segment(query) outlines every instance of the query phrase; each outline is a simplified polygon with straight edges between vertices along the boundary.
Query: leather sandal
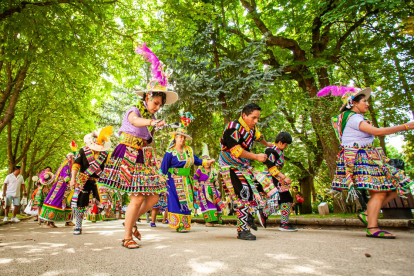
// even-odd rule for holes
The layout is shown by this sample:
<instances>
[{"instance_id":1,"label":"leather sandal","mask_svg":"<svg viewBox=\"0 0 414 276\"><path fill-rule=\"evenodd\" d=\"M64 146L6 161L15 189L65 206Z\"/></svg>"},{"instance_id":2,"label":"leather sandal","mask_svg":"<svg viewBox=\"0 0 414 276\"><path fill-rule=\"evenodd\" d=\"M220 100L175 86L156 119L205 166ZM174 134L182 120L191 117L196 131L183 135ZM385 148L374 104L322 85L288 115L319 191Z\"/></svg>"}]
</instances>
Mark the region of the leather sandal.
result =
<instances>
[{"instance_id":1,"label":"leather sandal","mask_svg":"<svg viewBox=\"0 0 414 276\"><path fill-rule=\"evenodd\" d=\"M76 225L72 222L67 222L66 221L65 226L74 226Z\"/></svg>"},{"instance_id":2,"label":"leather sandal","mask_svg":"<svg viewBox=\"0 0 414 276\"><path fill-rule=\"evenodd\" d=\"M141 240L141 235L139 231L138 230L137 225L134 225L132 229L133 233L132 232L133 236L134 236L139 240ZM135 231L134 229L135 227Z\"/></svg>"},{"instance_id":3,"label":"leather sandal","mask_svg":"<svg viewBox=\"0 0 414 276\"><path fill-rule=\"evenodd\" d=\"M135 249L139 248L139 246L131 237L130 239L126 239L122 240L122 246L127 248L128 249Z\"/></svg>"},{"instance_id":4,"label":"leather sandal","mask_svg":"<svg viewBox=\"0 0 414 276\"><path fill-rule=\"evenodd\" d=\"M135 224L132 229L133 234L132 232L132 234L139 240L141 240L141 236L140 232L139 232L136 224ZM125 222L124 222L122 224L125 228ZM135 227L135 232L134 230Z\"/></svg>"}]
</instances>

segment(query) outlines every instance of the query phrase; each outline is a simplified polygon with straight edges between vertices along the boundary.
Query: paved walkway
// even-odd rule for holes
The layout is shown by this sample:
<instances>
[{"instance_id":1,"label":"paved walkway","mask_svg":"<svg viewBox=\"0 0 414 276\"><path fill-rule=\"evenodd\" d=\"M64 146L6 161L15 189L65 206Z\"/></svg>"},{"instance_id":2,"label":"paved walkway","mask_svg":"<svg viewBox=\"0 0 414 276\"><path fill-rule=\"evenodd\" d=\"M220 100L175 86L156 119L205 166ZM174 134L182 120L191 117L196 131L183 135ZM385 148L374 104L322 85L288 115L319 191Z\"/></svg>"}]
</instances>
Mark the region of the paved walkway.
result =
<instances>
[{"instance_id":1,"label":"paved walkway","mask_svg":"<svg viewBox=\"0 0 414 276\"><path fill-rule=\"evenodd\" d=\"M280 232L274 228L260 229L256 233L258 241L243 241L235 239L236 231L235 226L225 226L208 228L203 225L194 225L190 233L177 233L159 223L156 228L150 228L148 223L140 223L139 227L143 237L138 250L128 250L120 246L123 233L122 220L93 223L88 222L84 223L84 235L74 236L71 228L58 224L59 228L53 229L38 225L33 222L21 222L17 224L10 224L0 227L0 275L39 275L43 276L64 275L224 275L400 275L413 275L414 267L414 231L392 231L399 236L396 240L367 239L361 230L324 230L305 228L296 233Z\"/></svg>"}]
</instances>

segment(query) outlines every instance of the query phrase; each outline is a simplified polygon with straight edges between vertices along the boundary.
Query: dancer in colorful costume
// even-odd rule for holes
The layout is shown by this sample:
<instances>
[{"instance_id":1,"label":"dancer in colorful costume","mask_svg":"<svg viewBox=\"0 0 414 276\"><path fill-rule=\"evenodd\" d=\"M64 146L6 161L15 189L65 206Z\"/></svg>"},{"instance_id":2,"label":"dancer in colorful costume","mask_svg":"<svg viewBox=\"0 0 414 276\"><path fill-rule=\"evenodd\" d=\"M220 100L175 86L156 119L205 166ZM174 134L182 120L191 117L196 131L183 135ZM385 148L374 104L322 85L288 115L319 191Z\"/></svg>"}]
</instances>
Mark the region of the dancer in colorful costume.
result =
<instances>
[{"instance_id":1,"label":"dancer in colorful costume","mask_svg":"<svg viewBox=\"0 0 414 276\"><path fill-rule=\"evenodd\" d=\"M266 161L267 157L265 153L255 154L250 152L254 141L259 142L267 147L271 147L272 143L267 142L256 126L259 120L261 108L257 105L252 103L245 106L242 111L241 117L236 121L230 122L226 127L220 141L221 145L221 149L219 161L221 168L221 174L225 187L226 192L234 201L237 206L237 215L238 219L237 228L238 233L237 238L245 240L256 240L256 236L251 233L248 224L254 227L252 213L254 212L258 202L262 200L255 185L254 169L250 167L250 160L256 160L260 162Z\"/></svg>"},{"instance_id":2,"label":"dancer in colorful costume","mask_svg":"<svg viewBox=\"0 0 414 276\"><path fill-rule=\"evenodd\" d=\"M89 197L91 193L95 199L99 200L103 205L107 200L107 192L103 189L98 189L97 184L98 178L102 173L109 154L108 150L111 148L111 142L109 138L112 133L112 126L103 128L100 132L92 132L84 137L85 146L81 148L76 158L72 167L72 175L70 183L71 187L75 188L71 202L71 206L73 209L75 220L74 234L78 235L82 233L82 223L85 212L89 204Z\"/></svg>"},{"instance_id":3,"label":"dancer in colorful costume","mask_svg":"<svg viewBox=\"0 0 414 276\"><path fill-rule=\"evenodd\" d=\"M154 54L144 45L136 49L137 53L143 55L144 59L150 62L154 79L147 86L147 90L135 92L141 97L136 104L127 111L123 119L122 125L119 131L121 138L121 142L115 149L99 181L99 185L103 185L111 189L117 190L121 193L128 193L131 200L126 212L125 223L125 232L122 244L125 248L132 249L139 248L139 245L133 240L132 235L139 239L142 238L137 228L136 222L138 218L152 208L159 198L159 194L166 191L166 179L155 165L153 158L156 158L154 149L148 146L153 142L153 135L156 127L163 127L166 123L162 120L156 120L154 115L160 108L166 104L172 104L178 100L178 94L172 91L167 91L167 79L172 71L163 71L163 65ZM150 160L147 156L151 156Z\"/></svg>"},{"instance_id":4,"label":"dancer in colorful costume","mask_svg":"<svg viewBox=\"0 0 414 276\"><path fill-rule=\"evenodd\" d=\"M219 190L219 185L218 181L219 171L212 166L206 164L206 165L198 168L194 176L194 188L196 192L198 189L197 201L199 205L207 227L212 227L215 223L222 224L222 213L225 208L225 204L221 200ZM202 159L210 159L207 144L203 143L203 148Z\"/></svg>"},{"instance_id":5,"label":"dancer in colorful costume","mask_svg":"<svg viewBox=\"0 0 414 276\"><path fill-rule=\"evenodd\" d=\"M42 212L42 208L45 200L51 190L54 179L54 175L53 174L50 170L50 168L45 168L39 175L39 181L41 185L38 189L34 199L32 203L33 208L38 210L39 219L38 223L41 224L42 220L40 216ZM53 222L47 222L47 226L55 227Z\"/></svg>"},{"instance_id":6,"label":"dancer in colorful costume","mask_svg":"<svg viewBox=\"0 0 414 276\"><path fill-rule=\"evenodd\" d=\"M193 140L187 133L186 127L194 120L194 117L188 112L181 115L181 120L184 127L180 128L175 131L170 133L172 135L172 139L164 156L161 168L163 173L168 175L168 197L168 218L169 226L178 232L185 233L191 229L191 211L194 207L194 201L193 178L191 174L191 168L194 164L200 166L210 165L216 161L214 160L200 159L193 153L193 149L189 146L185 145L186 140Z\"/></svg>"},{"instance_id":7,"label":"dancer in colorful costume","mask_svg":"<svg viewBox=\"0 0 414 276\"><path fill-rule=\"evenodd\" d=\"M90 204L86 212L86 220L90 221L94 223L95 223L104 219L104 215L102 215L103 212L98 208L98 204L96 199L90 196ZM110 202L108 198L106 207L110 208Z\"/></svg>"},{"instance_id":8,"label":"dancer in colorful costume","mask_svg":"<svg viewBox=\"0 0 414 276\"><path fill-rule=\"evenodd\" d=\"M265 153L267 156L267 160L263 163L267 166L268 170L272 177L273 182L278 191L279 198L278 205L280 209L281 215L281 223L279 229L281 231L296 231L298 230L289 224L289 218L293 201L293 199L289 191L291 182L292 182L290 178L284 175L281 171L284 165L284 151L292 142L292 138L290 134L286 132L280 132L276 137L273 146L266 148Z\"/></svg>"},{"instance_id":9,"label":"dancer in colorful costume","mask_svg":"<svg viewBox=\"0 0 414 276\"><path fill-rule=\"evenodd\" d=\"M62 221L66 222L64 226L75 226L72 222L73 216L72 210L70 204L70 200L69 196L71 192L70 185L68 185L70 181L71 174L71 170L75 159L75 155L77 150L77 144L72 140L70 145L72 152L68 153L59 168L55 175L55 183L45 200L43 206L40 216L41 219L51 222L50 227L55 227L54 222L58 221Z\"/></svg>"},{"instance_id":10,"label":"dancer in colorful costume","mask_svg":"<svg viewBox=\"0 0 414 276\"><path fill-rule=\"evenodd\" d=\"M366 211L357 216L367 226L366 233L367 237L390 239L394 239L396 236L386 231L381 231L378 225L378 216L382 207L398 195L404 197L404 194L409 193L409 188L413 183L402 171L397 169L389 164L389 160L384 153L382 148L373 148L374 135L379 136L383 136L403 131L406 131L414 128L414 122L410 122L392 127L381 128L377 128L371 125L362 115L368 111L368 102L371 92L371 88L366 88L362 90L358 88L350 87L327 86L318 93L318 97L330 95L330 93L334 96L341 96L343 104L339 111L342 113L332 119L333 125L341 146L337 161L337 167L332 184L332 188L336 190L348 190L348 195L347 200L357 198L356 189L362 189L370 191L371 196Z\"/></svg>"}]
</instances>

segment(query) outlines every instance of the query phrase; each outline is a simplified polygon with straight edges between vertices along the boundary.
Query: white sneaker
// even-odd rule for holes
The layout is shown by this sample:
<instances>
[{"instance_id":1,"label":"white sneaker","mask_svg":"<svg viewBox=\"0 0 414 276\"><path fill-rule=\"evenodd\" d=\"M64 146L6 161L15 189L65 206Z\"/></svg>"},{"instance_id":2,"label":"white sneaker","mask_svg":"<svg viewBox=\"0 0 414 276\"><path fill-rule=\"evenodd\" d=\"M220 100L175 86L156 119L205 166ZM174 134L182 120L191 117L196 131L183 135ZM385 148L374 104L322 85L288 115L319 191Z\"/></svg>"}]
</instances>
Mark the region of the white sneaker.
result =
<instances>
[{"instance_id":1,"label":"white sneaker","mask_svg":"<svg viewBox=\"0 0 414 276\"><path fill-rule=\"evenodd\" d=\"M20 221L16 216L15 218L11 218L11 222L20 222Z\"/></svg>"},{"instance_id":2,"label":"white sneaker","mask_svg":"<svg viewBox=\"0 0 414 276\"><path fill-rule=\"evenodd\" d=\"M8 221L8 217L6 217L8 216L4 217L3 222L7 222Z\"/></svg>"}]
</instances>

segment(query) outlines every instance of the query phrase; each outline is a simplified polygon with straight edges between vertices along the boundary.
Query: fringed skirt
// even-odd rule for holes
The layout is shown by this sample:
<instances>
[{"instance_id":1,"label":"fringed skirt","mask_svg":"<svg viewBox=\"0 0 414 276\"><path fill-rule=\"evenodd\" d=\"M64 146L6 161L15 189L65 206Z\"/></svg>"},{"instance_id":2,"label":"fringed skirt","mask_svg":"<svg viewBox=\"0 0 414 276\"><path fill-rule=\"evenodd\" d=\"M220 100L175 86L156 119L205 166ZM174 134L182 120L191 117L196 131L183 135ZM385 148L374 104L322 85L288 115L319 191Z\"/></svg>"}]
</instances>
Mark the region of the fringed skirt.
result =
<instances>
[{"instance_id":1,"label":"fringed skirt","mask_svg":"<svg viewBox=\"0 0 414 276\"><path fill-rule=\"evenodd\" d=\"M377 192L385 192L397 190L400 196L408 192L409 188L413 183L404 173L404 171L397 169L389 164L389 160L385 155L381 148L375 148L370 146L364 147L359 147L355 146L342 148L338 155L337 162L337 167L332 185L332 188L338 190L343 190L362 189Z\"/></svg>"},{"instance_id":2,"label":"fringed skirt","mask_svg":"<svg viewBox=\"0 0 414 276\"><path fill-rule=\"evenodd\" d=\"M158 202L152 207L155 208L159 208L159 211L165 211L165 210L167 207L168 202L167 195L166 193L161 193L159 196Z\"/></svg>"},{"instance_id":3,"label":"fringed skirt","mask_svg":"<svg viewBox=\"0 0 414 276\"><path fill-rule=\"evenodd\" d=\"M166 191L166 178L155 165L145 165L150 163L144 162L144 158L142 149L133 148L124 144L119 144L115 149L110 159L105 166L104 170L100 176L98 183L99 186L104 186L112 190L120 191L121 194L125 193L132 194L159 194Z\"/></svg>"}]
</instances>

